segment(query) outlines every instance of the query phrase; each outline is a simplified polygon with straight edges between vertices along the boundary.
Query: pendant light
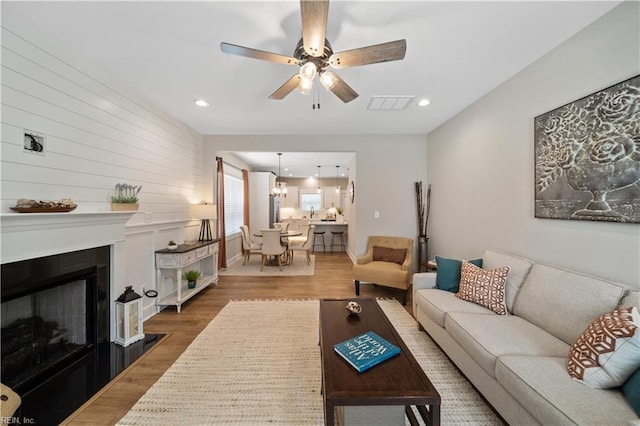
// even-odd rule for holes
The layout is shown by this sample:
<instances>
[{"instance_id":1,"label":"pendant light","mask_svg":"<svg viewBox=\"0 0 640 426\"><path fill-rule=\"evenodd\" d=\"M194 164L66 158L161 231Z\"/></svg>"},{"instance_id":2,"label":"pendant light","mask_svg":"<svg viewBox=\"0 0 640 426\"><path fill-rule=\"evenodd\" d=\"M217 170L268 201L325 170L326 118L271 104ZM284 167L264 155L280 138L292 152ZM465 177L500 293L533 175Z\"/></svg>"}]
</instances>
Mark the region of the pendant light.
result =
<instances>
[{"instance_id":1,"label":"pendant light","mask_svg":"<svg viewBox=\"0 0 640 426\"><path fill-rule=\"evenodd\" d=\"M339 194L341 189L339 185L338 179L339 180L338 176L339 174L339 170L340 166L338 164L336 167L336 193Z\"/></svg>"},{"instance_id":2,"label":"pendant light","mask_svg":"<svg viewBox=\"0 0 640 426\"><path fill-rule=\"evenodd\" d=\"M317 177L318 184L317 191L318 194L321 193L320 182L320 170L321 166L319 165L316 167L318 168Z\"/></svg>"},{"instance_id":3,"label":"pendant light","mask_svg":"<svg viewBox=\"0 0 640 426\"><path fill-rule=\"evenodd\" d=\"M277 153L278 157L278 172L275 185L272 191L274 196L278 197L282 196L286 198L287 191L286 186L287 185L280 181L281 163L281 159L282 153Z\"/></svg>"}]
</instances>

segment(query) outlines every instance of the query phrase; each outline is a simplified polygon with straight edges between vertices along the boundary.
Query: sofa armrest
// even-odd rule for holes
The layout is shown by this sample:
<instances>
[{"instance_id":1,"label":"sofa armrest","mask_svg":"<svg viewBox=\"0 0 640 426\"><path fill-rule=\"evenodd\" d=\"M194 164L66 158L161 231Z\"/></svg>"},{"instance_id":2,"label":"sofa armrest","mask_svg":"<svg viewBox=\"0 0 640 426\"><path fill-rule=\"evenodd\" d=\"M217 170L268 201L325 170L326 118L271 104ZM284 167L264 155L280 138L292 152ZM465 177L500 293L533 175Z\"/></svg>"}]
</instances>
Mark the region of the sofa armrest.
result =
<instances>
[{"instance_id":1,"label":"sofa armrest","mask_svg":"<svg viewBox=\"0 0 640 426\"><path fill-rule=\"evenodd\" d=\"M417 273L413 274L413 291L414 293L419 290L424 289L436 288L436 278L437 272L426 272L424 273Z\"/></svg>"},{"instance_id":2,"label":"sofa armrest","mask_svg":"<svg viewBox=\"0 0 640 426\"><path fill-rule=\"evenodd\" d=\"M359 264L365 264L369 263L373 261L372 254L366 253L365 255L357 257L357 259L356 263Z\"/></svg>"}]
</instances>

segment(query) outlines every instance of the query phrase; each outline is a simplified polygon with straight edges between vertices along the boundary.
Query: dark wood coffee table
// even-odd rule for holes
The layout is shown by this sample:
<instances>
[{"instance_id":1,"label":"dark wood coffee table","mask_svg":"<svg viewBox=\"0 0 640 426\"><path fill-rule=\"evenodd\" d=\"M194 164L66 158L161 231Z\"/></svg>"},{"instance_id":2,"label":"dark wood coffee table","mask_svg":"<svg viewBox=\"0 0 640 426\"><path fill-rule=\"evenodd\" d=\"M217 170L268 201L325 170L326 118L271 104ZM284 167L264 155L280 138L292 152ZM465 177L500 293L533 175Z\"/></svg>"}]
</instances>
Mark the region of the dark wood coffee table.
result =
<instances>
[{"instance_id":1,"label":"dark wood coffee table","mask_svg":"<svg viewBox=\"0 0 640 426\"><path fill-rule=\"evenodd\" d=\"M405 406L405 413L411 424L419 424L410 406L416 406L426 425L440 425L440 396L396 331L376 301L369 298L357 298L353 299L320 299L320 341L322 364L323 395L325 412L325 425L334 425L334 408L342 406L374 406L397 405ZM368 331L373 331L401 349L400 354L373 367L363 373L359 373L332 350L335 344ZM359 315L349 315L345 307L350 300L357 301L363 308Z\"/></svg>"}]
</instances>

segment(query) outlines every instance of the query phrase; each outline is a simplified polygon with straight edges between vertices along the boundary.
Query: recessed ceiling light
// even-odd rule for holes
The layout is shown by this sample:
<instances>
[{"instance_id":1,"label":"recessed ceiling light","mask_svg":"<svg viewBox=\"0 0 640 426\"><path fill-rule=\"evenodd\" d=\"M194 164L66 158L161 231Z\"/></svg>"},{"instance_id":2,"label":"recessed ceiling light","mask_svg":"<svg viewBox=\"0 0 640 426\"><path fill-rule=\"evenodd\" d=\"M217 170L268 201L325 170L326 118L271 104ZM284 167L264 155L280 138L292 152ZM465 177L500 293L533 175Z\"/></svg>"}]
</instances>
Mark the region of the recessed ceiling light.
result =
<instances>
[{"instance_id":1,"label":"recessed ceiling light","mask_svg":"<svg viewBox=\"0 0 640 426\"><path fill-rule=\"evenodd\" d=\"M422 107L422 106L426 106L430 104L430 100L426 99L423 99L419 101L418 105Z\"/></svg>"},{"instance_id":2,"label":"recessed ceiling light","mask_svg":"<svg viewBox=\"0 0 640 426\"><path fill-rule=\"evenodd\" d=\"M204 100L200 99L198 99L194 101L196 105L200 106L201 107L205 107L209 106L209 103Z\"/></svg>"}]
</instances>

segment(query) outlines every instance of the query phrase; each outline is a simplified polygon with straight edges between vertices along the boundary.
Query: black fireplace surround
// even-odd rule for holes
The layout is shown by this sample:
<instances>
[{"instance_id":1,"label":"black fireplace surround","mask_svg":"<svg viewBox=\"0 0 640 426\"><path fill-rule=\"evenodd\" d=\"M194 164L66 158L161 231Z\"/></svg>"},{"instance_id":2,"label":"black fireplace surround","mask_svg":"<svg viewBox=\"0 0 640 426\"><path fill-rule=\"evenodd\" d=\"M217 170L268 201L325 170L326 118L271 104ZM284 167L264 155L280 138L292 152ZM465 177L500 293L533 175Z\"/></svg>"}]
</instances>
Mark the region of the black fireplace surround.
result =
<instances>
[{"instance_id":1,"label":"black fireplace surround","mask_svg":"<svg viewBox=\"0 0 640 426\"><path fill-rule=\"evenodd\" d=\"M0 363L3 383L11 387L20 395L27 394L70 365L96 351L99 344L109 341L110 307L109 295L110 277L110 246L106 246L4 264L1 268L2 336L2 358Z\"/></svg>"}]
</instances>

